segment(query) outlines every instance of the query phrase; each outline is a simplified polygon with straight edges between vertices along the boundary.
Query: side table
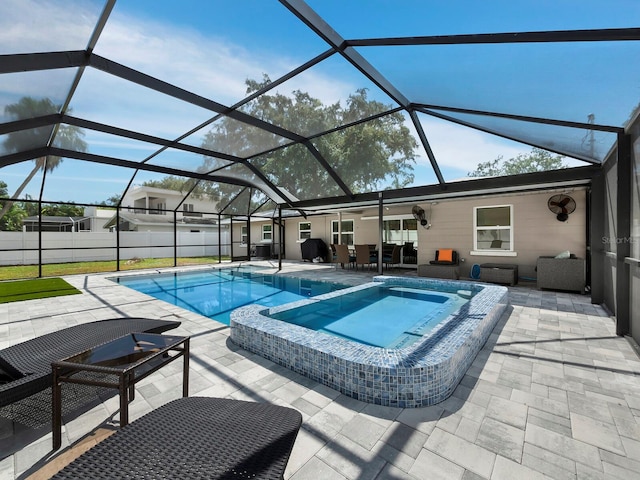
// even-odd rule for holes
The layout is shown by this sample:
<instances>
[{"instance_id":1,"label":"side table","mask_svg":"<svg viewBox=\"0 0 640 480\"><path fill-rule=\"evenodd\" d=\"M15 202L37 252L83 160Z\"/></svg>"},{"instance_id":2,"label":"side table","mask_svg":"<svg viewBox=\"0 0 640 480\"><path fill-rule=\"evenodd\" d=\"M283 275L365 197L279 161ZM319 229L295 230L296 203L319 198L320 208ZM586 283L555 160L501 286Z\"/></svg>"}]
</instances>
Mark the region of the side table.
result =
<instances>
[{"instance_id":1,"label":"side table","mask_svg":"<svg viewBox=\"0 0 640 480\"><path fill-rule=\"evenodd\" d=\"M480 280L488 282L501 284L514 285L518 283L518 265L490 263L480 264Z\"/></svg>"},{"instance_id":2,"label":"side table","mask_svg":"<svg viewBox=\"0 0 640 480\"><path fill-rule=\"evenodd\" d=\"M135 384L149 375L180 357L183 357L183 397L188 397L189 347L190 337L174 336L146 333L131 333L58 361L52 363L53 384L52 389L52 416L53 450L60 448L62 439L61 430L62 425L61 412L62 408L61 383L71 383L118 389L120 400L120 428L128 424L128 404L135 396ZM104 374L105 379L85 378L77 374L81 372L92 372ZM109 377L118 377L109 382ZM174 352L173 356L168 352Z\"/></svg>"}]
</instances>

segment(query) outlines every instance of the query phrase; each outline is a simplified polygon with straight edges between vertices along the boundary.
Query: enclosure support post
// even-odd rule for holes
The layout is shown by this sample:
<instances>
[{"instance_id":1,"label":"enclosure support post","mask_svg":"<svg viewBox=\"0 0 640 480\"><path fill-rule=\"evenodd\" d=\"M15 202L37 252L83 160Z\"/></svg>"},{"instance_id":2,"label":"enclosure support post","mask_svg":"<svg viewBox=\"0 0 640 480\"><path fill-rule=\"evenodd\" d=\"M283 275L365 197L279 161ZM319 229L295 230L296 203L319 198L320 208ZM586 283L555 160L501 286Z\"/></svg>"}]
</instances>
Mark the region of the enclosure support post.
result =
<instances>
[{"instance_id":1,"label":"enclosure support post","mask_svg":"<svg viewBox=\"0 0 640 480\"><path fill-rule=\"evenodd\" d=\"M173 266L176 267L177 265L177 212L174 208L173 215L173 247L174 259Z\"/></svg>"},{"instance_id":2,"label":"enclosure support post","mask_svg":"<svg viewBox=\"0 0 640 480\"><path fill-rule=\"evenodd\" d=\"M278 270L282 270L282 247L283 236L282 213L282 207L278 205Z\"/></svg>"},{"instance_id":3,"label":"enclosure support post","mask_svg":"<svg viewBox=\"0 0 640 480\"><path fill-rule=\"evenodd\" d=\"M379 192L378 197L378 210L379 228L378 251L377 262L378 260L378 268L377 270L379 275L382 275L383 271L383 241L384 221L383 217L384 213L383 196L383 192Z\"/></svg>"},{"instance_id":4,"label":"enclosure support post","mask_svg":"<svg viewBox=\"0 0 640 480\"><path fill-rule=\"evenodd\" d=\"M605 218L605 179L603 174L593 176L590 190L588 193L589 198L588 207L589 205L588 222L589 235L588 256L589 262L591 303L596 304L600 304L604 303L604 283L605 273L604 269L605 259L605 247L604 240L605 232L604 228Z\"/></svg>"},{"instance_id":5,"label":"enclosure support post","mask_svg":"<svg viewBox=\"0 0 640 480\"><path fill-rule=\"evenodd\" d=\"M45 168L43 168L43 176L39 195L38 200L38 259L38 278L42 277L42 218L42 200L43 194L46 178L47 173L46 162L47 161L45 158Z\"/></svg>"},{"instance_id":6,"label":"enclosure support post","mask_svg":"<svg viewBox=\"0 0 640 480\"><path fill-rule=\"evenodd\" d=\"M631 218L630 209L632 194L632 184L634 176L631 158L631 135L619 132L618 137L617 182L617 224L618 228L616 242L616 334L622 336L630 333L630 267L624 260L631 255Z\"/></svg>"},{"instance_id":7,"label":"enclosure support post","mask_svg":"<svg viewBox=\"0 0 640 480\"><path fill-rule=\"evenodd\" d=\"M218 214L218 263L221 263L222 253L222 243L221 224L221 215L219 212Z\"/></svg>"},{"instance_id":8,"label":"enclosure support post","mask_svg":"<svg viewBox=\"0 0 640 480\"><path fill-rule=\"evenodd\" d=\"M233 234L233 218L232 214L229 218L230 222L229 221L229 226L230 234L229 232L230 252L230 259L232 263L234 259L234 255Z\"/></svg>"},{"instance_id":9,"label":"enclosure support post","mask_svg":"<svg viewBox=\"0 0 640 480\"><path fill-rule=\"evenodd\" d=\"M120 216L119 214L120 210L120 206L117 206L116 209L116 227L115 225L116 231L116 271L120 271L120 227L119 229L120 223Z\"/></svg>"},{"instance_id":10,"label":"enclosure support post","mask_svg":"<svg viewBox=\"0 0 640 480\"><path fill-rule=\"evenodd\" d=\"M38 202L38 278L42 277L42 202L41 197Z\"/></svg>"}]
</instances>

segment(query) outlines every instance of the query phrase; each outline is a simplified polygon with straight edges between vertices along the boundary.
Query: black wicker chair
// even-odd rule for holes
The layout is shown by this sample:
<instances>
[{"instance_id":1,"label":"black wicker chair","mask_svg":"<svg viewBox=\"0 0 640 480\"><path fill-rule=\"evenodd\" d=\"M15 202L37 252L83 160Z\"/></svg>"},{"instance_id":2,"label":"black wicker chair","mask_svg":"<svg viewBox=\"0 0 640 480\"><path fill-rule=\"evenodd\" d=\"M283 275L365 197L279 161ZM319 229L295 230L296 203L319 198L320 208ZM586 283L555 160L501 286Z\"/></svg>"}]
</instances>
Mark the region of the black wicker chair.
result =
<instances>
[{"instance_id":1,"label":"black wicker chair","mask_svg":"<svg viewBox=\"0 0 640 480\"><path fill-rule=\"evenodd\" d=\"M51 363L87 349L127 334L137 332L161 333L179 326L181 322L139 318L118 318L81 324L43 335L9 347L0 351L0 407L9 405L51 387L52 375Z\"/></svg>"},{"instance_id":2,"label":"black wicker chair","mask_svg":"<svg viewBox=\"0 0 640 480\"><path fill-rule=\"evenodd\" d=\"M154 410L117 431L77 458L55 475L51 479L171 479L282 479L292 449L302 421L302 416L297 410L272 404L220 398L190 397L172 401Z\"/></svg>"}]
</instances>

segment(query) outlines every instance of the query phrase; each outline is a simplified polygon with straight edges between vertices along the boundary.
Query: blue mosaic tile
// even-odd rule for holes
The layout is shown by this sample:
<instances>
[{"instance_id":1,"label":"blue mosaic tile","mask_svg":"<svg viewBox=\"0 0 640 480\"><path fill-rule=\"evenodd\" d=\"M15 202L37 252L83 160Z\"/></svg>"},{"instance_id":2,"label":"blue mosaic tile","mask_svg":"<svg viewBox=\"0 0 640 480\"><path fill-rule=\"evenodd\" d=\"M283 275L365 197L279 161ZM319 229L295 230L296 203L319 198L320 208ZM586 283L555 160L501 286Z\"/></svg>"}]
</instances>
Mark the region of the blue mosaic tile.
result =
<instances>
[{"instance_id":1,"label":"blue mosaic tile","mask_svg":"<svg viewBox=\"0 0 640 480\"><path fill-rule=\"evenodd\" d=\"M422 278L378 276L372 282L268 309L258 305L247 306L231 312L230 337L233 342L248 350L354 398L379 405L406 408L422 407L439 403L451 395L487 339L508 304L507 288L502 286ZM466 291L472 294L468 303L444 320L414 344L401 349L388 349L364 345L270 318L267 314L289 310L327 299L378 286L380 282L400 286L431 289L451 293Z\"/></svg>"}]
</instances>

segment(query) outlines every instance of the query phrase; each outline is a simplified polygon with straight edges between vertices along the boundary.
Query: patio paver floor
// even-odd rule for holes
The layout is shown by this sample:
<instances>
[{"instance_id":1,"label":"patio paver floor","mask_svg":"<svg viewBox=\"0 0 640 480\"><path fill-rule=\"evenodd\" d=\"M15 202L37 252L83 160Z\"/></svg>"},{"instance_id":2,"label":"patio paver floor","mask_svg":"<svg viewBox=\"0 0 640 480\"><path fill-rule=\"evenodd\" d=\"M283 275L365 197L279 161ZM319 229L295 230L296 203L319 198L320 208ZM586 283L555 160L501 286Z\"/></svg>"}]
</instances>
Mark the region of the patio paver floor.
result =
<instances>
[{"instance_id":1,"label":"patio paver floor","mask_svg":"<svg viewBox=\"0 0 640 480\"><path fill-rule=\"evenodd\" d=\"M229 341L227 326L105 280L114 274L64 277L84 295L0 305L0 348L73 324L121 316L143 316L181 320L182 325L170 333L192 335L190 395L228 397L271 402L297 408L305 419L286 471L286 479L499 479L623 479L640 477L640 359L627 339L616 336L614 321L602 307L591 304L587 295L540 291L524 286L509 287L511 305L451 397L437 405L419 409L401 409L371 405L350 398L241 349ZM0 479L26 478L52 458L50 425L45 411L31 426L9 419L7 407L0 414ZM62 453L93 432L117 424L118 397L104 395L80 411L65 415ZM181 395L181 365L179 361L156 372L138 385L136 398L130 405L131 420ZM336 269L320 264L285 262L284 273L355 284L367 281L374 273ZM46 393L38 400L47 403ZM10 414L20 413L17 405Z\"/></svg>"}]
</instances>

